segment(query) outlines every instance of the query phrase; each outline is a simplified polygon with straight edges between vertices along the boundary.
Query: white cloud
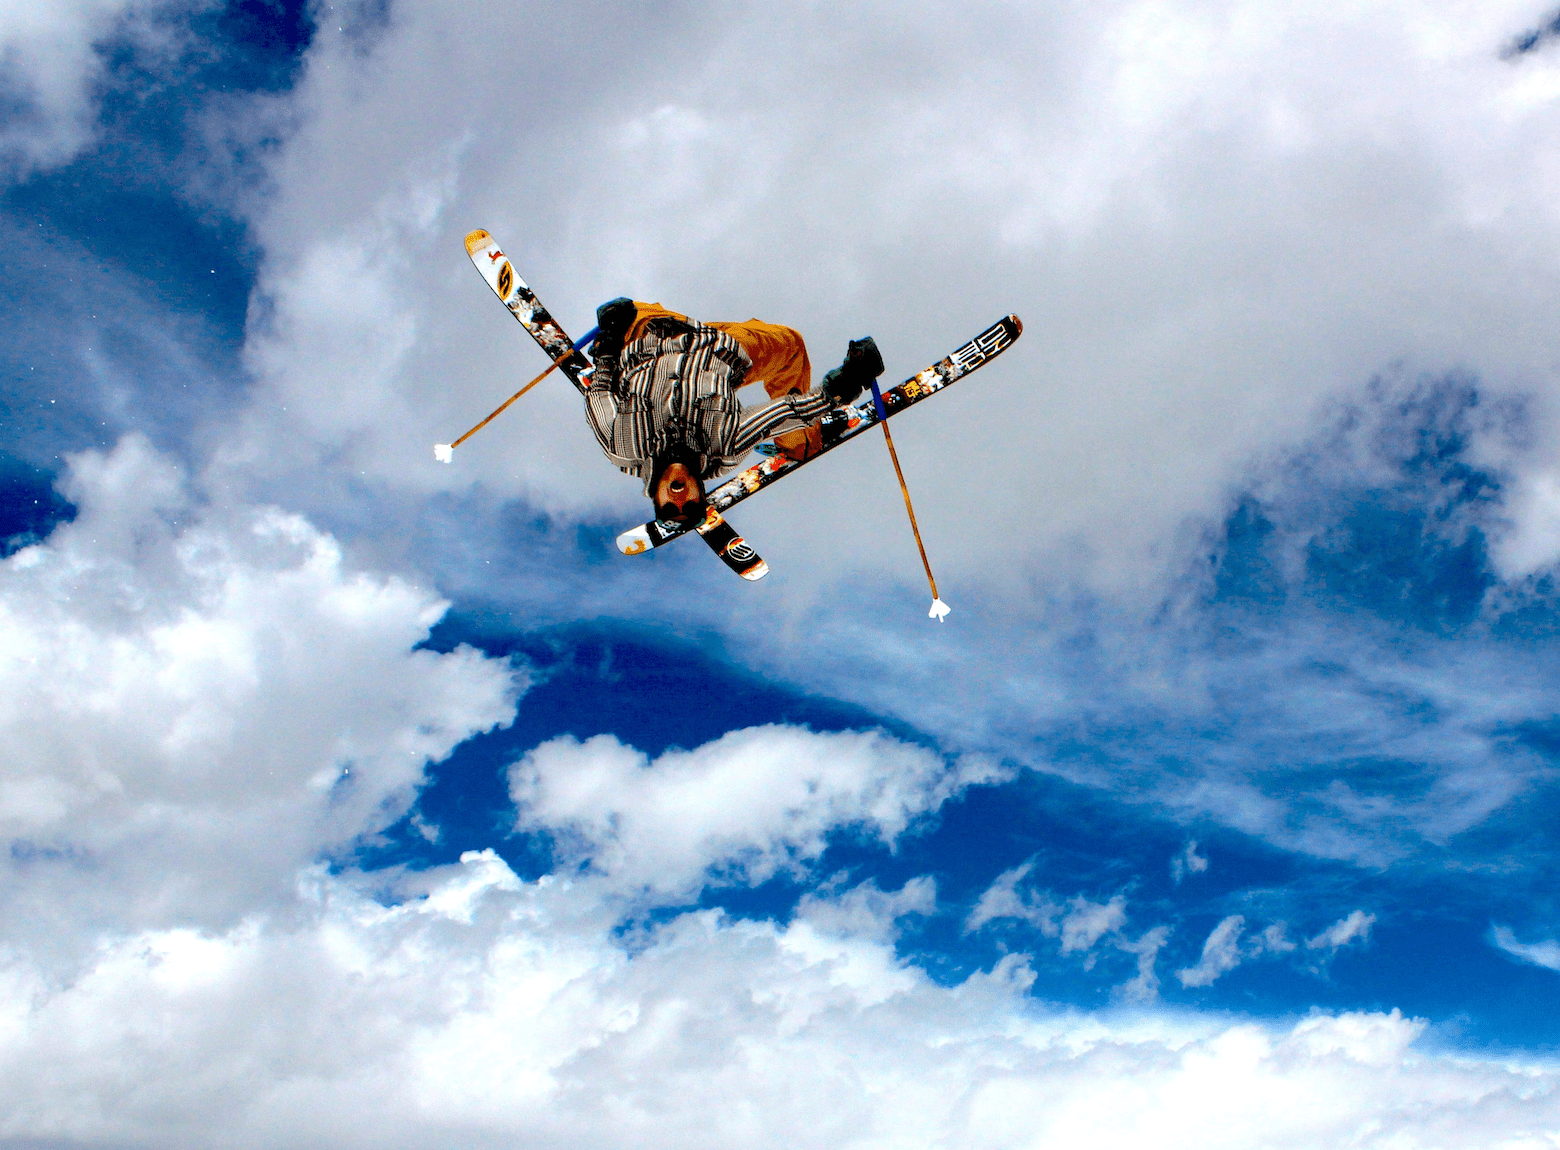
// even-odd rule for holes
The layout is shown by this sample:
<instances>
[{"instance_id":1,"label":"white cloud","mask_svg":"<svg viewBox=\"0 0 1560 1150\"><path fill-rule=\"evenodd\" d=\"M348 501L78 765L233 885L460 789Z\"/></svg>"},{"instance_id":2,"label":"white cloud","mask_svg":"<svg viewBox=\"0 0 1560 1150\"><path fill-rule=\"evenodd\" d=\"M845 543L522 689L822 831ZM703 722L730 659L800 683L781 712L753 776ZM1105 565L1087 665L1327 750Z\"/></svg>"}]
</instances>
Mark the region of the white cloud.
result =
<instances>
[{"instance_id":1,"label":"white cloud","mask_svg":"<svg viewBox=\"0 0 1560 1150\"><path fill-rule=\"evenodd\" d=\"M710 872L720 881L754 884L822 855L829 830L853 824L884 843L892 843L916 817L932 811L963 787L994 778L992 769L975 760L950 767L939 755L871 733L816 734L795 728L768 726L735 731L693 751L669 751L654 762L608 735L580 742L571 738L554 739L530 752L510 770L511 791L524 829L549 828L560 834L567 858L585 862L617 890L672 896L695 893Z\"/></svg>"},{"instance_id":2,"label":"white cloud","mask_svg":"<svg viewBox=\"0 0 1560 1150\"><path fill-rule=\"evenodd\" d=\"M429 873L338 875L307 864L295 888L281 884L320 849L395 818L427 759L512 713L518 687L509 666L471 653L412 652L442 605L401 581L352 572L332 540L298 517L264 509L212 507L146 442L131 437L112 452L73 458L66 488L80 516L0 566L0 714L9 754L1 780L6 835L38 849L9 859L7 922L75 934L69 963L13 926L0 965L0 1140L102 1145L377 1146L623 1145L960 1145L1140 1144L1146 1134L1195 1145L1342 1144L1356 1134L1482 1146L1552 1128L1557 1119L1549 1070L1438 1057L1412 1047L1421 1026L1394 1013L1315 1017L1287 1030L1170 1014L1054 1015L1028 995L1034 977L1020 955L953 987L940 986L893 949L903 919L935 910L935 884L925 875L887 892L870 882L805 896L789 924L732 921L713 911L623 923L624 895L665 906L710 880L752 882L817 857L830 830L851 825L890 845L987 770L872 734L824 735L783 727L733 733L704 747L647 758L611 739L544 744L512 768L525 826L557 837L565 864L556 875L524 883L490 850ZM985 913L1030 921L1080 955L1109 944L1138 958L1138 976L1117 991L1123 1002L1151 1001L1166 926L1125 939L1126 898L1073 898L1045 913L1017 867L996 882ZM1364 930L1352 916L1321 935L1344 942ZM390 884L400 900L388 907L365 895Z\"/></svg>"},{"instance_id":3,"label":"white cloud","mask_svg":"<svg viewBox=\"0 0 1560 1150\"><path fill-rule=\"evenodd\" d=\"M265 253L246 348L257 400L219 455L236 491L286 490L294 506L329 514L349 496L376 501L366 540L381 567L429 570L421 533L379 530L386 519L430 514L430 493L468 495L440 585L517 603L540 623L599 613L709 627L763 672L891 714L948 741L1035 761L1034 731L1131 706L1202 716L1263 690L1281 760L1322 720L1354 754L1425 763L1426 786L1361 800L1346 784L1307 796L1308 814L1291 818L1292 775L1199 746L1170 746L1185 772L1126 755L1049 764L1088 785L1128 784L1193 821L1207 816L1292 849L1376 865L1483 820L1523 786L1532 764L1490 754L1491 731L1547 693L1525 664L1498 677L1485 650L1468 676L1438 653L1436 682L1354 627L1268 638L1251 651L1186 647L1146 614L1166 602L1165 580L1208 571L1202 532L1269 464L1332 417L1330 402L1384 373L1407 389L1420 375L1465 369L1493 394L1536 393L1528 448L1471 436L1513 493L1551 473L1552 314L1560 292L1560 172L1532 142L1551 133L1560 59L1498 60L1497 49L1534 18L1527 3L1437 3L1326 10L1232 0L1196 9L1123 0L1081 9L982 7L956 20L942 10L741 5L603 21L576 7L541 32L524 11L437 2L403 7L371 45L322 28L294 101L300 127L277 158L253 235ZM739 526L776 571L761 588L731 587L707 555L581 564L569 526L586 515L632 525L643 513L637 487L600 458L571 387L550 379L441 466L429 449L469 426L541 366L539 353L469 267L459 240L473 226L492 228L554 311L578 332L601 300L627 291L710 317L760 315L802 328L821 371L849 338L871 329L906 373L1010 307L1029 319L1025 340L989 369L905 420L897 437L940 586L965 621L948 635L925 631L918 568L881 450L852 446L742 507ZM547 573L503 583L502 501L555 531ZM1319 647L1352 671L1326 692L1286 688ZM1402 722L1399 691L1430 694L1444 725ZM1083 617L1107 631L1080 666L1074 626ZM1543 519L1540 500L1512 508L1512 540ZM507 67L491 68L490 44L506 43ZM1274 491L1307 486L1282 472Z\"/></svg>"},{"instance_id":4,"label":"white cloud","mask_svg":"<svg viewBox=\"0 0 1560 1150\"><path fill-rule=\"evenodd\" d=\"M1552 939L1536 943L1526 944L1519 942L1514 934L1508 927L1494 926L1491 932L1491 939L1498 948L1513 956L1530 963L1550 969L1560 971L1560 942Z\"/></svg>"},{"instance_id":5,"label":"white cloud","mask_svg":"<svg viewBox=\"0 0 1560 1150\"><path fill-rule=\"evenodd\" d=\"M1560 1122L1553 1070L1437 1054L1414 1046L1423 1024L1392 1014L1316 1015L1285 1029L1183 1015L1050 1013L1026 995L1032 976L1017 955L960 985L944 988L896 958L875 915L863 934L818 898L790 926L725 920L717 911L688 914L624 938L599 913L598 890L558 878L522 883L490 852L471 852L456 866L417 878L425 895L388 908L361 897L349 876L308 875L295 911L212 934L171 928L110 939L75 980L54 985L26 963L9 962L0 981L0 1138L94 1145L380 1146L499 1145L773 1146L1028 1147L1082 1143L1099 1146L1418 1145L1478 1147L1526 1145ZM885 911L891 917L921 898L912 894ZM858 888L840 900L887 898Z\"/></svg>"},{"instance_id":6,"label":"white cloud","mask_svg":"<svg viewBox=\"0 0 1560 1150\"><path fill-rule=\"evenodd\" d=\"M1102 904L1079 894L1062 903L1032 885L1022 891L1019 886L1034 867L1033 859L1000 874L978 899L962 926L966 934L1003 920L1023 921L1038 930L1043 938L1060 939L1059 954L1080 954L1084 969L1092 971L1101 954L1094 948L1104 939L1111 948L1136 956L1137 972L1133 978L1113 989L1113 997L1122 1002L1147 1003L1157 998L1159 980L1155 971L1156 957L1172 931L1168 925L1153 926L1132 941L1122 932L1128 920L1126 896L1118 893Z\"/></svg>"},{"instance_id":7,"label":"white cloud","mask_svg":"<svg viewBox=\"0 0 1560 1150\"><path fill-rule=\"evenodd\" d=\"M1371 928L1375 921L1375 915L1357 909L1305 942L1308 949L1324 949L1335 950L1356 940L1364 941L1368 939Z\"/></svg>"},{"instance_id":8,"label":"white cloud","mask_svg":"<svg viewBox=\"0 0 1560 1150\"><path fill-rule=\"evenodd\" d=\"M1176 971L1177 978L1184 987L1204 987L1210 985L1221 976L1239 965L1243 958L1240 947L1240 938L1246 921L1242 915L1231 915L1220 921L1213 929L1204 943L1199 960L1194 966Z\"/></svg>"},{"instance_id":9,"label":"white cloud","mask_svg":"<svg viewBox=\"0 0 1560 1150\"><path fill-rule=\"evenodd\" d=\"M1118 944L1119 949L1135 955L1137 960L1137 971L1133 978L1114 989L1113 996L1120 1001L1138 1004L1152 1002L1157 996L1160 983L1156 969L1156 957L1172 932L1169 926L1161 925L1144 932L1140 938L1131 942L1123 941Z\"/></svg>"},{"instance_id":10,"label":"white cloud","mask_svg":"<svg viewBox=\"0 0 1560 1150\"><path fill-rule=\"evenodd\" d=\"M167 0L11 0L0 5L0 64L5 68L0 90L8 104L0 139L0 159L6 177L25 176L34 170L66 162L92 138L96 110L94 87L103 81L106 69L98 48L114 33L146 51L167 49L179 37L173 26L157 18L176 6ZM176 5L186 11L208 6L200 0Z\"/></svg>"},{"instance_id":11,"label":"white cloud","mask_svg":"<svg viewBox=\"0 0 1560 1150\"><path fill-rule=\"evenodd\" d=\"M1197 854L1197 840L1189 840L1178 854L1172 858L1170 866L1172 881L1178 885L1187 875L1206 872L1209 866L1209 859Z\"/></svg>"},{"instance_id":12,"label":"white cloud","mask_svg":"<svg viewBox=\"0 0 1560 1150\"><path fill-rule=\"evenodd\" d=\"M471 734L511 718L520 684L510 666L465 648L447 655L412 650L443 612L445 604L403 581L350 570L335 541L300 518L271 508L214 508L192 495L180 470L134 435L109 452L73 455L63 490L80 509L76 519L0 564L0 730L6 750L0 781L0 833L11 843L5 895L9 918L37 916L37 930L11 936L21 944L42 940L46 923L223 923L285 895L297 866L399 817L425 768Z\"/></svg>"},{"instance_id":13,"label":"white cloud","mask_svg":"<svg viewBox=\"0 0 1560 1150\"><path fill-rule=\"evenodd\" d=\"M1061 921L1061 950L1063 954L1076 951L1089 951L1106 933L1118 930L1126 923L1125 896L1115 895L1106 903L1095 903L1080 895L1068 901L1068 912Z\"/></svg>"},{"instance_id":14,"label":"white cloud","mask_svg":"<svg viewBox=\"0 0 1560 1150\"><path fill-rule=\"evenodd\" d=\"M627 291L713 318L757 313L803 329L820 368L869 327L906 375L1010 308L1029 318L1026 340L928 417L910 416L901 437L908 467L941 480L919 492L920 517L950 582L1020 592L1035 568L1131 585L1185 556L1172 538L1191 515L1215 514L1250 463L1312 428L1321 402L1399 362L1430 371L1471 367L1496 390L1541 389L1552 377L1548 320L1560 289L1556 170L1532 144L1554 121L1555 60L1500 61L1497 49L1534 17L1526 0L1333 8L1235 1L1195 8L1123 0L1082 10L983 8L959 15L867 4L850 12L752 4L601 23L582 8L541 34L524 12L432 3L402 10L369 52L323 28L297 99L307 119L276 171L277 196L258 222L268 257L260 285L275 323L255 326L250 349L264 397L245 433L287 465L324 450L393 491L481 485L568 518L588 512L636 513L637 491L602 462L565 384L539 389L442 469L428 450L487 411L538 354L466 265L459 237L480 224L523 255L520 266L567 325L582 327L600 300ZM831 481L755 500L747 515L775 561L805 560L830 583L898 555L903 531L881 458L856 449L830 459ZM510 68L488 67L490 44L510 44ZM817 523L852 522L819 548ZM517 92L511 68L539 77Z\"/></svg>"},{"instance_id":15,"label":"white cloud","mask_svg":"<svg viewBox=\"0 0 1560 1150\"><path fill-rule=\"evenodd\" d=\"M1059 930L1056 920L1062 908L1032 888L1024 892L1019 892L1018 885L1032 870L1034 864L1031 860L1001 873L982 894L964 923L964 930L972 933L988 923L1002 919L1014 919L1028 922L1048 937L1055 937Z\"/></svg>"}]
</instances>

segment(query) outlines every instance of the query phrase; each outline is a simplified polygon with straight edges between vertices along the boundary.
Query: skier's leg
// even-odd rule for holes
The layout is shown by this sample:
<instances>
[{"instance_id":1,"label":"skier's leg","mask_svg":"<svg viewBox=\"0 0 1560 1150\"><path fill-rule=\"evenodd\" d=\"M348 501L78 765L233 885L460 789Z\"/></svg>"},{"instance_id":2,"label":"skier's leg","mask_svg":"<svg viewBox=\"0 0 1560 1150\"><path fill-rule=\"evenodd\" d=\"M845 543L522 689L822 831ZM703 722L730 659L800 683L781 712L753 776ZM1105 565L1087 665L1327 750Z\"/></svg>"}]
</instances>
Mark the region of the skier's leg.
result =
<instances>
[{"instance_id":1,"label":"skier's leg","mask_svg":"<svg viewBox=\"0 0 1560 1150\"><path fill-rule=\"evenodd\" d=\"M754 364L747 378L763 381L766 392L771 399L794 393L806 393L811 387L811 369L805 343L801 335L792 328L751 319L742 323L715 323L711 325L731 335L743 348ZM821 450L821 430L815 425L775 436L774 442L787 457L804 461Z\"/></svg>"}]
</instances>

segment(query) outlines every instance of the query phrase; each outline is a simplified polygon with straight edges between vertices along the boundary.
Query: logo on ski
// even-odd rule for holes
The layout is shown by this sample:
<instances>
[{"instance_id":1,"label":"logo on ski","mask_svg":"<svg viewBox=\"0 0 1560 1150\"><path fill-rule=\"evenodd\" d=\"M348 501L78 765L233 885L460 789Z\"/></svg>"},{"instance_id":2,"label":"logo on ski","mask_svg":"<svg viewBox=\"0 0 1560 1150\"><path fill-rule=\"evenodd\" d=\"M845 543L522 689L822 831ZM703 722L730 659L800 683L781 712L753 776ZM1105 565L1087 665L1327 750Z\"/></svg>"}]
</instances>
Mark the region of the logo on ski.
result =
<instances>
[{"instance_id":1,"label":"logo on ski","mask_svg":"<svg viewBox=\"0 0 1560 1150\"><path fill-rule=\"evenodd\" d=\"M514 279L512 264L506 260L500 269L497 282L498 292L500 297L507 300L513 287Z\"/></svg>"}]
</instances>

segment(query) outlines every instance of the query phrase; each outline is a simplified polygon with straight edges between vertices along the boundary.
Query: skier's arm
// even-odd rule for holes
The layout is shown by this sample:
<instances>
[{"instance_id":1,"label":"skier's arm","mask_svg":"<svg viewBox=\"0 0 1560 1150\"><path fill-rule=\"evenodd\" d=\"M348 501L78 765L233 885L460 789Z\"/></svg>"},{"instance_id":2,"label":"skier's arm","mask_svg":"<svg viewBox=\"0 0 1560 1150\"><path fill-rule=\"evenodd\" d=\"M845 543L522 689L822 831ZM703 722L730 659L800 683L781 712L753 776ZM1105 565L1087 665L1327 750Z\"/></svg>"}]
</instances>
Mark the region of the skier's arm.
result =
<instances>
[{"instance_id":1,"label":"skier's arm","mask_svg":"<svg viewBox=\"0 0 1560 1150\"><path fill-rule=\"evenodd\" d=\"M597 357L595 369L585 392L586 418L602 449L611 457L617 457L619 453L614 449L616 419L618 408L618 398L614 390L617 374L616 356L604 356Z\"/></svg>"}]
</instances>

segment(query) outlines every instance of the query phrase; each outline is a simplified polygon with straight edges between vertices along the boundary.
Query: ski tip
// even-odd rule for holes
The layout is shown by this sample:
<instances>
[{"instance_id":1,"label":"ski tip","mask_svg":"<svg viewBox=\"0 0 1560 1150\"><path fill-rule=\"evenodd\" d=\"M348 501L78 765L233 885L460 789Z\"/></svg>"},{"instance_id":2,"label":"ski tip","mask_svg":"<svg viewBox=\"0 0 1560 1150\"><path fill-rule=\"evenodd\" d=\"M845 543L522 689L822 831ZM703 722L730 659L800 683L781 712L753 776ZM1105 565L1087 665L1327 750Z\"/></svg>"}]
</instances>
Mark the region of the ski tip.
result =
<instances>
[{"instance_id":1,"label":"ski tip","mask_svg":"<svg viewBox=\"0 0 1560 1150\"><path fill-rule=\"evenodd\" d=\"M436 461L447 463L452 461L453 453L453 449L452 445L446 444L436 444L434 447L434 454Z\"/></svg>"},{"instance_id":2,"label":"ski tip","mask_svg":"<svg viewBox=\"0 0 1560 1150\"><path fill-rule=\"evenodd\" d=\"M652 541L648 531L643 525L626 531L618 536L616 542L621 554L630 555L640 554L651 549Z\"/></svg>"},{"instance_id":3,"label":"ski tip","mask_svg":"<svg viewBox=\"0 0 1560 1150\"><path fill-rule=\"evenodd\" d=\"M755 581L761 579L770 572L766 562L760 559L756 564L739 572L742 578L749 581Z\"/></svg>"},{"instance_id":4,"label":"ski tip","mask_svg":"<svg viewBox=\"0 0 1560 1150\"><path fill-rule=\"evenodd\" d=\"M1014 326L1016 334L1022 334L1023 330L1023 324L1020 318L1015 314L1010 314L1009 318Z\"/></svg>"},{"instance_id":5,"label":"ski tip","mask_svg":"<svg viewBox=\"0 0 1560 1150\"><path fill-rule=\"evenodd\" d=\"M465 246L469 256L491 243L492 237L488 232L482 229L476 229L465 236Z\"/></svg>"}]
</instances>

